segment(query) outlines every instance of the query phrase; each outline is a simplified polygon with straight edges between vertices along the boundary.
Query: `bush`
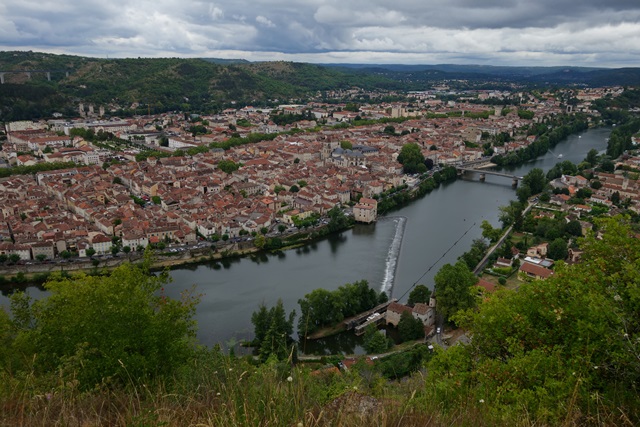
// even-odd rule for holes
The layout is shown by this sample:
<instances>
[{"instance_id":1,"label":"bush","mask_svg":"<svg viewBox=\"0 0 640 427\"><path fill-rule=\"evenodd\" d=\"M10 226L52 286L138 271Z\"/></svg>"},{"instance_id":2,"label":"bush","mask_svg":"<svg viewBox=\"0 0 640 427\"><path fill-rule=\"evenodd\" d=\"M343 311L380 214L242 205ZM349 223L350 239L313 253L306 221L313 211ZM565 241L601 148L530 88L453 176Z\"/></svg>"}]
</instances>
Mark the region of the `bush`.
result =
<instances>
[{"instance_id":1,"label":"bush","mask_svg":"<svg viewBox=\"0 0 640 427\"><path fill-rule=\"evenodd\" d=\"M82 276L71 279L61 278L48 282L45 287L52 293L49 297L30 304L29 298L20 292L12 297L12 313L15 318L23 320L16 323L16 336L11 350L26 360L38 357L36 369L42 373L55 373L69 379L77 379L81 388L88 389L104 382L128 383L132 381L144 381L154 377L171 374L193 354L192 339L196 338L192 318L198 298L186 295L182 301L171 300L162 294L162 286L169 280L166 274L155 276L150 274L146 262L142 267L124 263L108 277Z\"/></svg>"}]
</instances>

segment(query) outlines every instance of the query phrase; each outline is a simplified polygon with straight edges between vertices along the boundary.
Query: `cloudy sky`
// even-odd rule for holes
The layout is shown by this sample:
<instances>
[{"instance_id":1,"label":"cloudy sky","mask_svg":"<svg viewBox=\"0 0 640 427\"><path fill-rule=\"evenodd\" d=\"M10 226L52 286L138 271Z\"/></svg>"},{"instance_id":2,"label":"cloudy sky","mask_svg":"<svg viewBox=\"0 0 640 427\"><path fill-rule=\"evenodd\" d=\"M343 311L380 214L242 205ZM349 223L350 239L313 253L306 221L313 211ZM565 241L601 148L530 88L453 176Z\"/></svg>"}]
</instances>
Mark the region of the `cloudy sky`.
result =
<instances>
[{"instance_id":1,"label":"cloudy sky","mask_svg":"<svg viewBox=\"0 0 640 427\"><path fill-rule=\"evenodd\" d=\"M287 60L309 62L433 64L442 63L504 65L574 65L611 67L640 66L640 0L292 0L6 0L0 1L0 50L29 50L103 57L202 57L241 58L251 60Z\"/></svg>"}]
</instances>

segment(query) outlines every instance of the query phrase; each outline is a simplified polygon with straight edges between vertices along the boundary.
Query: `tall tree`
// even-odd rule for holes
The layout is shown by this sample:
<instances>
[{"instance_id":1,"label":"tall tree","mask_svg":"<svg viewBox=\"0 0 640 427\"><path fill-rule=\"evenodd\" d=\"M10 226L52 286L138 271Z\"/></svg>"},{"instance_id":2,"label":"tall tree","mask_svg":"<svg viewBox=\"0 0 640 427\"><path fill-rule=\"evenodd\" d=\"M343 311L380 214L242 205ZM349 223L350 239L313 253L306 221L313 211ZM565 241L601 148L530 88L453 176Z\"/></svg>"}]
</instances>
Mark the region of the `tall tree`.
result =
<instances>
[{"instance_id":1,"label":"tall tree","mask_svg":"<svg viewBox=\"0 0 640 427\"><path fill-rule=\"evenodd\" d=\"M292 349L293 340L291 336L293 332L293 324L295 316L295 311L291 312L288 319L281 299L279 299L276 305L269 310L267 318L268 326L259 346L259 352L261 360L267 360L270 356L274 356L279 360L287 359L291 353Z\"/></svg>"},{"instance_id":2,"label":"tall tree","mask_svg":"<svg viewBox=\"0 0 640 427\"><path fill-rule=\"evenodd\" d=\"M307 336L316 331L322 327L338 323L344 319L342 312L342 302L338 299L336 294L324 289L316 289L298 301L301 309L301 313L298 322L298 333L302 336Z\"/></svg>"},{"instance_id":3,"label":"tall tree","mask_svg":"<svg viewBox=\"0 0 640 427\"><path fill-rule=\"evenodd\" d=\"M426 167L424 164L424 157L422 153L419 145L415 143L408 143L402 147L397 159L399 163L403 164L403 169L405 173L415 173L419 171L419 169L426 171ZM419 168L419 165L423 166Z\"/></svg>"},{"instance_id":4,"label":"tall tree","mask_svg":"<svg viewBox=\"0 0 640 427\"><path fill-rule=\"evenodd\" d=\"M547 183L546 177L544 171L539 168L534 168L524 176L522 184L528 186L531 191L531 194L538 194L543 190Z\"/></svg>"},{"instance_id":5,"label":"tall tree","mask_svg":"<svg viewBox=\"0 0 640 427\"><path fill-rule=\"evenodd\" d=\"M389 349L392 344L387 336L380 332L374 324L369 324L365 330L363 341L363 346L367 352L367 353L371 354L382 353Z\"/></svg>"},{"instance_id":6,"label":"tall tree","mask_svg":"<svg viewBox=\"0 0 640 427\"><path fill-rule=\"evenodd\" d=\"M415 305L417 303L428 303L431 295L431 290L424 285L418 283L414 288L409 295L407 304L411 306Z\"/></svg>"},{"instance_id":7,"label":"tall tree","mask_svg":"<svg viewBox=\"0 0 640 427\"><path fill-rule=\"evenodd\" d=\"M434 278L436 295L437 311L441 313L447 321L451 316L460 310L467 309L475 305L475 298L471 290L472 286L478 282L478 278L474 275L463 261L458 261L455 265L447 264L440 269Z\"/></svg>"},{"instance_id":8,"label":"tall tree","mask_svg":"<svg viewBox=\"0 0 640 427\"><path fill-rule=\"evenodd\" d=\"M401 315L398 325L398 330L400 338L403 342L408 341L424 338L424 325L422 321L412 316L409 312L405 311Z\"/></svg>"}]
</instances>

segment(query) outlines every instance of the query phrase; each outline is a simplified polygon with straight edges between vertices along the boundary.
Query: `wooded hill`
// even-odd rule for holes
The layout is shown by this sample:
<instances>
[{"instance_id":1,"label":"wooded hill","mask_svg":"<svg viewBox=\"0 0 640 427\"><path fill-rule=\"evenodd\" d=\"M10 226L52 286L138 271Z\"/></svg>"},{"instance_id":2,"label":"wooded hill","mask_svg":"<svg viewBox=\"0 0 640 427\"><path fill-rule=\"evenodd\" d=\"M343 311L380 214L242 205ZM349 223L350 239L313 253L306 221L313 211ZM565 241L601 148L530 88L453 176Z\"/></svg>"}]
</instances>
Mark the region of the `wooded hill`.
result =
<instances>
[{"instance_id":1,"label":"wooded hill","mask_svg":"<svg viewBox=\"0 0 640 427\"><path fill-rule=\"evenodd\" d=\"M44 72L32 73L30 78L24 73L8 73L4 74L5 84L0 85L0 121L49 117L56 111L72 117L79 101L123 109L117 115L176 110L210 112L234 105L273 105L292 102L301 102L314 98L323 101L321 91L345 89L356 87L372 91L381 90L424 90L444 81L453 88L511 89L515 87L540 87L578 85L640 85L640 68L606 69L571 67L499 67L464 65L322 65L286 62L251 62L238 60L162 58L110 59L14 51L0 53L0 71L35 70L51 70L50 81Z\"/></svg>"}]
</instances>

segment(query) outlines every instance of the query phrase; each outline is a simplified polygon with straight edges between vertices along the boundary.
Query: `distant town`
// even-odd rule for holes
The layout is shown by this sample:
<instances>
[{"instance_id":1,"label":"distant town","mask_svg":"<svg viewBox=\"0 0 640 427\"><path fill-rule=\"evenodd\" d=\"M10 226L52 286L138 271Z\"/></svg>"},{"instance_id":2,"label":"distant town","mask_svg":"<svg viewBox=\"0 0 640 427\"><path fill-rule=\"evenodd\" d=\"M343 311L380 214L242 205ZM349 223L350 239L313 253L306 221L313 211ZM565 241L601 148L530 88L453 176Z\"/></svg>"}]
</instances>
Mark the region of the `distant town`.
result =
<instances>
[{"instance_id":1,"label":"distant town","mask_svg":"<svg viewBox=\"0 0 640 427\"><path fill-rule=\"evenodd\" d=\"M78 118L12 122L6 124L6 138L0 149L0 168L31 167L46 164L65 164L66 168L12 176L0 180L0 255L3 261L24 264L100 256L122 255L152 247L203 247L215 242L230 244L253 241L258 236L295 232L303 221L321 225L328 212L337 205L359 222L370 223L376 221L378 201L385 193L402 186L413 188L440 168L512 153L535 142L537 136L531 130L562 114L585 114L592 123L599 118L591 103L601 98L621 95L623 88L567 89L548 92L467 91L450 101L446 86L409 94L408 102L368 104L353 103L289 105L267 108L248 106L227 109L216 115L200 115L177 112L122 118L110 116L110 106L78 105ZM591 210L589 203L610 204L613 193L629 201L629 208L640 213L640 187L638 180L610 173L595 174L601 185L583 205L566 204L575 192L590 185L583 176L563 176L556 185L567 187L569 194L555 194L550 202L579 216L580 211ZM418 145L427 165L424 173L404 173L398 156L403 146L410 143ZM640 158L627 156L622 163L636 169L640 163ZM517 107L504 101L517 99Z\"/></svg>"}]
</instances>

